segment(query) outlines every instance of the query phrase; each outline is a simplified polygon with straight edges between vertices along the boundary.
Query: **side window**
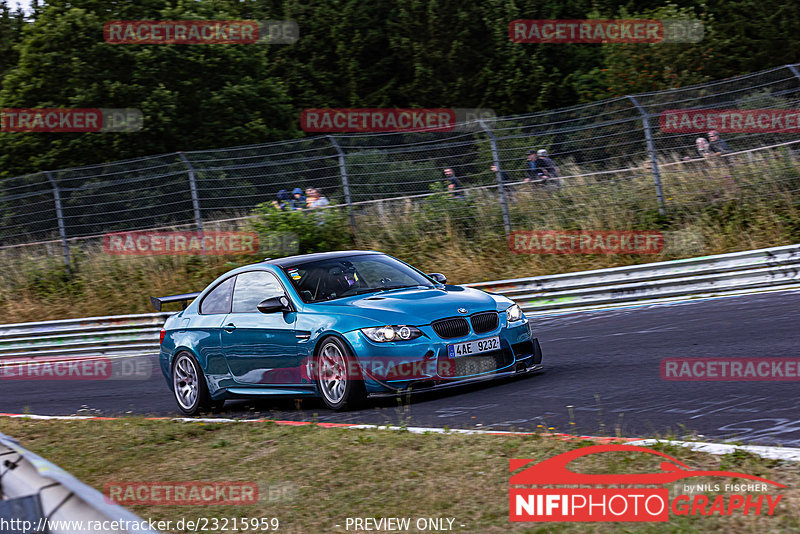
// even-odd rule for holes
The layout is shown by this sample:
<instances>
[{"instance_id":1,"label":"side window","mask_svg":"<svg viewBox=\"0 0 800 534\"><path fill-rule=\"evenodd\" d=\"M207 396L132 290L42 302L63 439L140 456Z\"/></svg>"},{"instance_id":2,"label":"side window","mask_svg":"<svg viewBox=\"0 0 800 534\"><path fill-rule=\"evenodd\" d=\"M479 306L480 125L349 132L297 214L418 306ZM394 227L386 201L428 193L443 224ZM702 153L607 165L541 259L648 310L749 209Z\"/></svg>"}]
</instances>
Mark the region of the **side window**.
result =
<instances>
[{"instance_id":1,"label":"side window","mask_svg":"<svg viewBox=\"0 0 800 534\"><path fill-rule=\"evenodd\" d=\"M231 309L231 299L234 282L237 277L235 276L229 278L221 283L207 295L204 298L200 305L200 314L223 314L230 313Z\"/></svg>"},{"instance_id":2,"label":"side window","mask_svg":"<svg viewBox=\"0 0 800 534\"><path fill-rule=\"evenodd\" d=\"M254 313L258 312L257 305L262 301L266 299L285 295L284 289L274 275L268 272L262 271L252 271L239 274L236 281L233 298L233 313Z\"/></svg>"}]
</instances>

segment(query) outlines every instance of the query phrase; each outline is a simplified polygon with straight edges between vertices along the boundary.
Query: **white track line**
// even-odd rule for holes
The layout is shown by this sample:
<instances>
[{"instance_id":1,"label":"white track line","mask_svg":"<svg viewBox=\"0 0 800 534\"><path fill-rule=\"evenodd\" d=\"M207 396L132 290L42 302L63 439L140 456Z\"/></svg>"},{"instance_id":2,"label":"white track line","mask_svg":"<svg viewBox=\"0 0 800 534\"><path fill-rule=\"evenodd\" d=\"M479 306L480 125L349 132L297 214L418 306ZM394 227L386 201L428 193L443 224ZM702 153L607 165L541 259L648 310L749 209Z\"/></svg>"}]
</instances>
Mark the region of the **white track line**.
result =
<instances>
[{"instance_id":1,"label":"white track line","mask_svg":"<svg viewBox=\"0 0 800 534\"><path fill-rule=\"evenodd\" d=\"M628 445L648 446L656 444L666 444L684 447L701 452L718 455L730 454L738 450L748 452L759 456L763 458L790 461L796 461L800 462L800 448L781 447L773 446L739 445L735 445L701 442L694 442L652 439L645 439L641 440L627 442Z\"/></svg>"},{"instance_id":2,"label":"white track line","mask_svg":"<svg viewBox=\"0 0 800 534\"><path fill-rule=\"evenodd\" d=\"M515 435L519 436L536 434L546 437L553 437L566 440L621 441L629 445L647 446L657 444L665 444L684 447L697 451L717 455L730 454L738 450L749 452L763 458L790 461L800 461L800 448L748 445L735 445L704 442L693 442L674 440L599 437L593 436L579 436L557 433L513 432L470 429L457 429L434 427L409 427L363 424L334 423L303 421L281 421L262 419L202 418L168 418L147 418L158 420L167 420L191 423L248 423L269 422L281 425L294 426L314 425L329 428L372 430L405 431L417 434ZM0 417L21 418L40 420L116 420L124 418L94 416L55 416L24 414L13 414L1 413Z\"/></svg>"},{"instance_id":3,"label":"white track line","mask_svg":"<svg viewBox=\"0 0 800 534\"><path fill-rule=\"evenodd\" d=\"M769 288L758 288L720 292L709 292L701 294L658 298L615 303L558 308L539 310L533 309L525 312L527 317L541 317L562 315L573 313L599 311L611 311L635 308L689 304L706 301L727 298L756 295L777 292L788 292L800 290L800 285L789 285Z\"/></svg>"}]
</instances>

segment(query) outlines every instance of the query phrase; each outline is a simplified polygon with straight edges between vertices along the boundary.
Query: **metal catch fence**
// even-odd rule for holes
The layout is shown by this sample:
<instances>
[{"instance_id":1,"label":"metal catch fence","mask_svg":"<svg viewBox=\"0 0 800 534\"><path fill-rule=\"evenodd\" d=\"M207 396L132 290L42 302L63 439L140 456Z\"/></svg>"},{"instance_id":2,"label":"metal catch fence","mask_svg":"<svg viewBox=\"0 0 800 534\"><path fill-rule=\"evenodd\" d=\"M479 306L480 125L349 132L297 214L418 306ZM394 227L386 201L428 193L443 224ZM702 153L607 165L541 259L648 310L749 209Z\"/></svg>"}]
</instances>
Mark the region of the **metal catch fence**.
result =
<instances>
[{"instance_id":1,"label":"metal catch fence","mask_svg":"<svg viewBox=\"0 0 800 534\"><path fill-rule=\"evenodd\" d=\"M677 131L665 118L669 110L790 110L796 108L800 94L800 73L794 64L742 76L668 91L634 95L556 110L477 121L455 132L417 132L329 135L251 146L175 153L68 169L52 170L0 181L0 248L49 241L60 244L65 262L69 262L72 241L109 232L179 226L203 229L216 221L249 216L256 205L274 200L279 191L317 187L332 203L348 211L350 227L358 232L374 223L374 217L392 218L397 213L429 209L415 200L438 191L457 199L470 197L462 216L467 223L476 217L506 234L516 228L542 227L541 212L579 227L575 214L589 214L596 220L635 219L643 214L696 210L730 194L766 199L800 191L799 128L753 128L722 134L732 153L718 158L699 157L697 139L706 133ZM558 167L558 180L543 181L529 170L529 152L544 148ZM451 181L442 174L445 167L454 170L456 191L447 191ZM435 229L443 217L429 212L426 226Z\"/></svg>"}]
</instances>

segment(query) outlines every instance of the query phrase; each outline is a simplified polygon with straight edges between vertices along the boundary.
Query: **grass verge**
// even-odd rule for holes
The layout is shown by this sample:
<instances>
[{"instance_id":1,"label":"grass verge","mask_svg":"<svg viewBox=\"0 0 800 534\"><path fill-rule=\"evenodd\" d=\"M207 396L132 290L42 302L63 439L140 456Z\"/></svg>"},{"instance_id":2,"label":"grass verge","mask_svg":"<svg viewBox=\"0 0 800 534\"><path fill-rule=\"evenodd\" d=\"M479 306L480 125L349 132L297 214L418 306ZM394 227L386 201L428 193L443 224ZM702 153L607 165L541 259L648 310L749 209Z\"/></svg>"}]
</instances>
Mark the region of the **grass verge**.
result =
<instances>
[{"instance_id":1,"label":"grass verge","mask_svg":"<svg viewBox=\"0 0 800 534\"><path fill-rule=\"evenodd\" d=\"M508 519L509 458L543 459L592 443L563 441L538 435L518 436L442 434L419 435L406 432L282 426L269 423L213 424L155 421L132 417L113 421L37 421L0 418L0 431L17 438L23 446L45 457L102 492L106 483L140 481L256 481L261 494L257 504L242 506L134 506L130 509L145 519L169 520L235 517L278 517L281 523L280 532L344 532L347 517L402 517L419 518L454 518L453 532L621 532L635 533L666 532L797 532L800 528L800 465L764 459L743 452L718 457L673 446L654 446L695 469L722 469L758 475L787 485L787 490L769 490L784 495L773 516L670 516L670 523L587 523L511 524ZM658 463L642 456L608 452L600 459L591 456L569 465L576 471L590 473L632 473L657 471ZM746 482L715 478L692 478L670 485L670 497L683 493L683 484Z\"/></svg>"}]
</instances>

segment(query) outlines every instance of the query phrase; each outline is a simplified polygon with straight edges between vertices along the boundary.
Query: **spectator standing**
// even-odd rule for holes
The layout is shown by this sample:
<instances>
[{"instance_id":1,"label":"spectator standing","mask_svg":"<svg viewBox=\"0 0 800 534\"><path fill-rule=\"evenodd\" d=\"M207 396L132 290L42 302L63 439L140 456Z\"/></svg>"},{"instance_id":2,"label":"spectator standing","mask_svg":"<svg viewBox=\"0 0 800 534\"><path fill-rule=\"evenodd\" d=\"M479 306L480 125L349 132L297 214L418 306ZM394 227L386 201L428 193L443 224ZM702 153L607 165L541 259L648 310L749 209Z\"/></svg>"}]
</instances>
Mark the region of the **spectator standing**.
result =
<instances>
[{"instance_id":1,"label":"spectator standing","mask_svg":"<svg viewBox=\"0 0 800 534\"><path fill-rule=\"evenodd\" d=\"M443 172L447 186L448 192L456 198L462 198L461 194L458 191L462 189L462 185L460 181L455 174L452 168L445 168Z\"/></svg>"},{"instance_id":2,"label":"spectator standing","mask_svg":"<svg viewBox=\"0 0 800 534\"><path fill-rule=\"evenodd\" d=\"M326 206L330 204L329 200L324 196L321 193L318 189L314 188L307 188L306 191L306 197L307 207L310 209L318 208Z\"/></svg>"},{"instance_id":3,"label":"spectator standing","mask_svg":"<svg viewBox=\"0 0 800 534\"><path fill-rule=\"evenodd\" d=\"M560 181L557 167L554 161L550 158L548 156L547 150L541 148L537 153L534 162L534 168L537 175L543 179L546 185L553 185L558 188L560 185Z\"/></svg>"},{"instance_id":4,"label":"spectator standing","mask_svg":"<svg viewBox=\"0 0 800 534\"><path fill-rule=\"evenodd\" d=\"M732 151L725 141L721 139L717 130L713 130L708 132L710 156L714 157L718 161L722 160L730 173L733 167L733 161L731 157L723 157L733 152Z\"/></svg>"},{"instance_id":5,"label":"spectator standing","mask_svg":"<svg viewBox=\"0 0 800 534\"><path fill-rule=\"evenodd\" d=\"M515 201L515 195L513 189L508 185L511 183L511 179L509 175L505 170L499 171L505 193L508 201L513 202ZM490 168L495 175L496 176L498 172L498 165L492 164ZM527 179L524 181L528 181Z\"/></svg>"},{"instance_id":6,"label":"spectator standing","mask_svg":"<svg viewBox=\"0 0 800 534\"><path fill-rule=\"evenodd\" d=\"M681 159L687 163L686 169L690 172L701 172L703 175L708 176L708 170L710 162L708 160L711 155L709 148L709 141L703 137L698 137L695 141L697 156L686 156Z\"/></svg>"},{"instance_id":7,"label":"spectator standing","mask_svg":"<svg viewBox=\"0 0 800 534\"><path fill-rule=\"evenodd\" d=\"M507 184L511 182L511 180L507 172L505 171L500 171L500 177L504 184ZM496 174L497 174L498 170L498 166L493 164L492 166L491 164L491 171Z\"/></svg>"},{"instance_id":8,"label":"spectator standing","mask_svg":"<svg viewBox=\"0 0 800 534\"><path fill-rule=\"evenodd\" d=\"M709 157L711 154L709 141L702 137L696 138L696 146L697 152L700 157Z\"/></svg>"},{"instance_id":9,"label":"spectator standing","mask_svg":"<svg viewBox=\"0 0 800 534\"><path fill-rule=\"evenodd\" d=\"M530 150L527 156L526 167L528 175L524 181L529 182L540 179L536 169L536 162L535 164L536 156L536 151Z\"/></svg>"},{"instance_id":10,"label":"spectator standing","mask_svg":"<svg viewBox=\"0 0 800 534\"><path fill-rule=\"evenodd\" d=\"M306 199L301 188L297 187L292 191L292 197L289 203L289 208L292 210L298 210L303 209L306 205Z\"/></svg>"},{"instance_id":11,"label":"spectator standing","mask_svg":"<svg viewBox=\"0 0 800 534\"><path fill-rule=\"evenodd\" d=\"M277 200L274 200L272 203L275 208L279 210L284 211L289 209L290 196L287 190L280 190L277 194Z\"/></svg>"},{"instance_id":12,"label":"spectator standing","mask_svg":"<svg viewBox=\"0 0 800 534\"><path fill-rule=\"evenodd\" d=\"M720 138L718 130L713 130L708 132L709 144L709 150L712 155L717 156L721 156L732 152L726 142Z\"/></svg>"}]
</instances>

